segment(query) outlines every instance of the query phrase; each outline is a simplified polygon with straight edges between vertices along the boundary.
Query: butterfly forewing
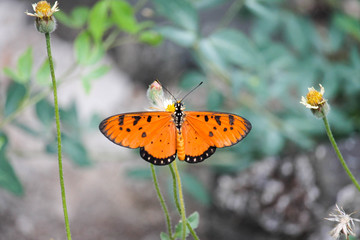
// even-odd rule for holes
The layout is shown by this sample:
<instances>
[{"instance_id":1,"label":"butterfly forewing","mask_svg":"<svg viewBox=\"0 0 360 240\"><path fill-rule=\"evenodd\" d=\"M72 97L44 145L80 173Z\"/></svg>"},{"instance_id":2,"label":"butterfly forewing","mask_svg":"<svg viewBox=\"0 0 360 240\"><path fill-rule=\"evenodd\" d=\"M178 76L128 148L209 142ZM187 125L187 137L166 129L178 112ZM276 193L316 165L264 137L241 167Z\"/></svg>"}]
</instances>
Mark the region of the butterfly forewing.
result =
<instances>
[{"instance_id":1,"label":"butterfly forewing","mask_svg":"<svg viewBox=\"0 0 360 240\"><path fill-rule=\"evenodd\" d=\"M205 142L211 146L220 148L233 145L237 143L241 140L248 134L252 127L249 121L237 115L233 114L217 112L186 112L185 120L198 134Z\"/></svg>"},{"instance_id":2,"label":"butterfly forewing","mask_svg":"<svg viewBox=\"0 0 360 240\"><path fill-rule=\"evenodd\" d=\"M167 126L171 123L171 114L167 112L139 112L133 113L121 114L110 117L102 121L99 127L100 131L110 140L119 145L126 147L132 148L136 148L141 147L146 145L150 142L153 137L157 135L157 131Z\"/></svg>"}]
</instances>

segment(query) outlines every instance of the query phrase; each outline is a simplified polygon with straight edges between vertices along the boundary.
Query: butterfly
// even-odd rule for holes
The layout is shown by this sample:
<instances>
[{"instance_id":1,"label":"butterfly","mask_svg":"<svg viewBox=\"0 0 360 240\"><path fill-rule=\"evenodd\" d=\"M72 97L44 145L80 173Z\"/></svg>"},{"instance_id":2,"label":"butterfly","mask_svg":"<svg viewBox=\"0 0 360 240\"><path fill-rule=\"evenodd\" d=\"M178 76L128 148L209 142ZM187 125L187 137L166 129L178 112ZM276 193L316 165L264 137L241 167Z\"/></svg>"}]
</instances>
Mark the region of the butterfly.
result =
<instances>
[{"instance_id":1,"label":"butterfly","mask_svg":"<svg viewBox=\"0 0 360 240\"><path fill-rule=\"evenodd\" d=\"M183 99L179 101L175 100L163 111L152 111L125 113L112 116L105 119L99 125L100 130L109 140L118 145L130 148L140 148L140 156L145 160L155 165L166 165L171 163L178 155L178 159L190 163L198 163L203 161L215 153L216 149L231 146L242 140L250 131L252 127L251 123L243 117L233 114L221 112L199 111L186 111L183 103Z\"/></svg>"}]
</instances>

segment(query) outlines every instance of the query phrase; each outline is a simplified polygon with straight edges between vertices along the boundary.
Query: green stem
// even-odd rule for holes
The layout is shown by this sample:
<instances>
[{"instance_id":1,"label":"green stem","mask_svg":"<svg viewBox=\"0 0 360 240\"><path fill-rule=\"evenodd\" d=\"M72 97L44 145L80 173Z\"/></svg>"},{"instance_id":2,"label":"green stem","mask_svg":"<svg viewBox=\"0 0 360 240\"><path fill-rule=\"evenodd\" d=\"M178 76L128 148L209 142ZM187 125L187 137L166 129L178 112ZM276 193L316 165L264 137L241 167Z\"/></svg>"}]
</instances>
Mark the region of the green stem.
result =
<instances>
[{"instance_id":1,"label":"green stem","mask_svg":"<svg viewBox=\"0 0 360 240\"><path fill-rule=\"evenodd\" d=\"M169 235L171 240L173 240L171 225L171 221L169 213L165 202L160 190L156 175L155 169L153 164L150 164L151 168L152 175L154 184L157 194L158 198L159 198L160 202L161 205L166 218L166 222L168 230Z\"/></svg>"},{"instance_id":2,"label":"green stem","mask_svg":"<svg viewBox=\"0 0 360 240\"><path fill-rule=\"evenodd\" d=\"M179 199L180 201L180 213L182 220L182 239L185 240L186 236L186 229L185 225L187 221L186 219L185 206L183 197L182 186L180 177L177 166L176 161L173 161L172 165L173 165L174 170L177 182Z\"/></svg>"},{"instance_id":3,"label":"green stem","mask_svg":"<svg viewBox=\"0 0 360 240\"><path fill-rule=\"evenodd\" d=\"M360 192L360 186L359 184L351 172L346 163L337 145L332 133L326 116L324 116L323 119L325 126L327 134L332 145L342 165L349 177Z\"/></svg>"},{"instance_id":4,"label":"green stem","mask_svg":"<svg viewBox=\"0 0 360 240\"><path fill-rule=\"evenodd\" d=\"M177 209L179 213L180 214L181 214L181 210L177 193L178 192L177 188L176 177L174 170L171 164L169 166L170 168L173 180L173 192L175 204ZM186 223L186 224L191 234L195 240L199 240L199 238L196 233L191 226L187 220Z\"/></svg>"},{"instance_id":5,"label":"green stem","mask_svg":"<svg viewBox=\"0 0 360 240\"><path fill-rule=\"evenodd\" d=\"M51 74L53 89L54 98L55 116L56 121L58 152L58 157L59 173L61 192L63 209L66 231L68 240L71 240L71 235L68 216L67 209L65 190L64 180L63 175L62 159L61 142L60 120L59 113L58 100L57 93L56 80L55 76L53 63L51 51L50 40L50 33L45 33L47 49Z\"/></svg>"}]
</instances>

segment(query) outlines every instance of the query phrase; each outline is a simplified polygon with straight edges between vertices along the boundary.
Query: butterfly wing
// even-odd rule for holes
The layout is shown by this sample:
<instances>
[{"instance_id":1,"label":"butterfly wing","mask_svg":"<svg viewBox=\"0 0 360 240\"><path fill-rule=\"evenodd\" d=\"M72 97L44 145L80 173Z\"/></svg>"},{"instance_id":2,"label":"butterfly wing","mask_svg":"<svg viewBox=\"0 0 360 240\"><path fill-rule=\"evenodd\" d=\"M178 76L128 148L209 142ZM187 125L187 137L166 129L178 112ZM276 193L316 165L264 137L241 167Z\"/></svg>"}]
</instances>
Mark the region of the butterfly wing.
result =
<instances>
[{"instance_id":1,"label":"butterfly wing","mask_svg":"<svg viewBox=\"0 0 360 240\"><path fill-rule=\"evenodd\" d=\"M230 146L235 144L242 140L251 130L251 123L246 119L234 114L215 112L185 112L185 120L183 124L184 145L185 151L185 161L192 163L204 160L209 157L215 152L216 148L220 148Z\"/></svg>"},{"instance_id":2,"label":"butterfly wing","mask_svg":"<svg viewBox=\"0 0 360 240\"><path fill-rule=\"evenodd\" d=\"M167 112L136 112L134 113L130 113L115 115L108 118L102 121L99 126L100 131L111 141L121 146L132 148L140 148L140 154L143 159L157 165L170 164L176 157L176 143L175 126L172 120L171 113Z\"/></svg>"}]
</instances>

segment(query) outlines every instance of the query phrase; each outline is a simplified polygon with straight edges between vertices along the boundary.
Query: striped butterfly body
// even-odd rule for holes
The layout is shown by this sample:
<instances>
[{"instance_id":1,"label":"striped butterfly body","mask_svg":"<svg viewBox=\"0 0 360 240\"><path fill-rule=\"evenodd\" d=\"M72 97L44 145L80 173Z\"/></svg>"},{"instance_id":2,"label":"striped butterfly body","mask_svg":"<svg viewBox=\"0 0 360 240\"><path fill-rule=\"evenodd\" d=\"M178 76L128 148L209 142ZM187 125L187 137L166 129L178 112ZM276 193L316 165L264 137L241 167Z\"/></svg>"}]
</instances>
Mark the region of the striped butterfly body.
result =
<instances>
[{"instance_id":1,"label":"striped butterfly body","mask_svg":"<svg viewBox=\"0 0 360 240\"><path fill-rule=\"evenodd\" d=\"M243 139L251 130L251 123L244 118L234 114L215 112L210 112L184 111L184 106L182 101L176 101L165 111L157 111L126 113L112 116L102 121L99 126L100 131L110 140L118 145L130 148L140 148L140 156L145 160L156 165L166 165L174 161L177 155L180 160L192 163L196 163L201 162L215 153L216 148L220 148L234 145Z\"/></svg>"}]
</instances>

